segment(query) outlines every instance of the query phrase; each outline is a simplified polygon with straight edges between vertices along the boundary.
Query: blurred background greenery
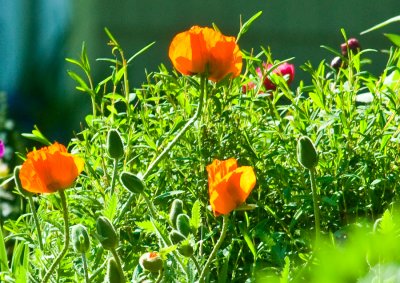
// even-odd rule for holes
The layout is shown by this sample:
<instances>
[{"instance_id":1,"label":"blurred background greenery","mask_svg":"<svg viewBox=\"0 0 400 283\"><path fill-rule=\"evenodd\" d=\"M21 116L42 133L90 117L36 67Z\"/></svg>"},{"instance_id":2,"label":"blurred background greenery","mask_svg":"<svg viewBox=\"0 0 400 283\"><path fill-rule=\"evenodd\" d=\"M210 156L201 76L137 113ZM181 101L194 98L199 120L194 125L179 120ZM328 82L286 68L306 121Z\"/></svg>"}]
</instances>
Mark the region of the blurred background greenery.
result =
<instances>
[{"instance_id":1,"label":"blurred background greenery","mask_svg":"<svg viewBox=\"0 0 400 283\"><path fill-rule=\"evenodd\" d=\"M76 92L74 83L68 76L66 70L75 68L64 61L66 57L75 58L79 57L82 41L86 43L96 82L101 80L108 71L108 63L96 62L95 58L112 57L104 30L105 26L112 32L124 49L128 57L155 40L155 45L131 64L130 71L131 88L138 87L145 79L145 69L149 72L156 70L161 62L172 67L167 56L169 43L173 35L194 25L210 26L214 22L226 35L236 35L239 29L240 17L245 21L260 10L264 12L239 43L242 49L258 53L262 46L271 48L274 59L280 60L295 57L296 75L294 86L301 80L309 79L299 66L309 60L315 65L324 59L329 63L334 56L319 45L329 46L339 51L343 39L340 29L344 28L348 37L357 37L363 47L381 50L389 47L389 41L384 38L382 32L392 32L398 29L398 25L392 25L384 29L361 36L360 32L389 18L400 14L399 0L346 0L326 1L310 0L306 1L288 0L251 1L205 0L200 1L156 0L149 1L127 0L81 0L0 0L0 89L7 92L9 103L9 116L14 119L18 130L30 132L35 124L52 140L67 142L73 135L73 130L80 128L80 122L89 111L89 98ZM368 55L374 61L368 68L374 74L379 74L388 58L383 52Z\"/></svg>"}]
</instances>

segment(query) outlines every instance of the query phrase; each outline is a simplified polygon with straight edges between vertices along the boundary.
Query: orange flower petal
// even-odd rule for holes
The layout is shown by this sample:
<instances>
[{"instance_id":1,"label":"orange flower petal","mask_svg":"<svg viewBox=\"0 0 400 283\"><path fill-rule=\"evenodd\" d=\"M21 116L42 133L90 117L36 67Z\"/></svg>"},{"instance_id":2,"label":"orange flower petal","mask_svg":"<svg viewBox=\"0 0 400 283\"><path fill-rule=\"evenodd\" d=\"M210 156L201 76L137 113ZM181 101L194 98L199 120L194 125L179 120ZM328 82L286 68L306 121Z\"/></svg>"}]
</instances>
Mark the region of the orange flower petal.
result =
<instances>
[{"instance_id":1,"label":"orange flower petal","mask_svg":"<svg viewBox=\"0 0 400 283\"><path fill-rule=\"evenodd\" d=\"M189 30L176 35L171 42L169 49L169 56L175 68L181 73L185 75L203 74L207 73L209 80L218 81L230 74L234 77L239 76L242 66L242 56L234 37L225 36L218 31L205 27L194 26Z\"/></svg>"},{"instance_id":2,"label":"orange flower petal","mask_svg":"<svg viewBox=\"0 0 400 283\"><path fill-rule=\"evenodd\" d=\"M256 184L256 177L253 168L249 166L237 167L237 161L232 158L224 161L214 160L213 163L206 167L208 173L210 202L215 216L222 214L228 214L242 203L246 201L247 198Z\"/></svg>"},{"instance_id":3,"label":"orange flower petal","mask_svg":"<svg viewBox=\"0 0 400 283\"><path fill-rule=\"evenodd\" d=\"M66 147L58 143L54 143L53 145L29 152L26 160L22 165L19 176L21 180L22 187L26 190L35 193L52 193L58 190L65 189L71 186L77 177L82 172L84 165L84 161L79 157L68 153Z\"/></svg>"}]
</instances>

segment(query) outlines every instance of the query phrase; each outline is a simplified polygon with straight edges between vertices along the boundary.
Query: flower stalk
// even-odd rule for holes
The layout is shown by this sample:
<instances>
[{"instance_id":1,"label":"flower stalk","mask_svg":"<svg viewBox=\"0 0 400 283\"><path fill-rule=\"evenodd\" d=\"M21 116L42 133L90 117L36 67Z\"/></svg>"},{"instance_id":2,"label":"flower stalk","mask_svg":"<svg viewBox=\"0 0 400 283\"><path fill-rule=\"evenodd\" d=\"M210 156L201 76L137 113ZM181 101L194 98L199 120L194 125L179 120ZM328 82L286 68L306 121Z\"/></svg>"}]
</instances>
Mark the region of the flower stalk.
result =
<instances>
[{"instance_id":1,"label":"flower stalk","mask_svg":"<svg viewBox=\"0 0 400 283\"><path fill-rule=\"evenodd\" d=\"M316 185L315 168L313 168L309 170L310 174L311 187L312 191L313 203L314 208L315 226L315 240L317 244L319 243L320 235L320 218L319 203L319 199Z\"/></svg>"},{"instance_id":2,"label":"flower stalk","mask_svg":"<svg viewBox=\"0 0 400 283\"><path fill-rule=\"evenodd\" d=\"M30 194L27 198L28 198L28 202L30 206L35 224L37 232L39 245L40 249L44 252L44 248L43 243L42 236L39 219L38 218L34 204L33 198Z\"/></svg>"},{"instance_id":3,"label":"flower stalk","mask_svg":"<svg viewBox=\"0 0 400 283\"><path fill-rule=\"evenodd\" d=\"M178 133L174 138L164 149L157 157L148 167L148 168L142 177L142 181L146 179L152 171L167 154L184 134L189 128L201 115L204 103L204 99L206 91L206 83L207 81L205 76L200 76L200 95L197 109L195 114L184 126ZM121 210L120 214L116 217L115 222L119 222L120 218L124 215L130 206L136 195L132 193L127 200Z\"/></svg>"},{"instance_id":4,"label":"flower stalk","mask_svg":"<svg viewBox=\"0 0 400 283\"><path fill-rule=\"evenodd\" d=\"M60 194L63 215L64 221L64 246L62 250L54 261L45 275L43 279L43 283L47 283L55 269L59 264L63 257L64 257L68 250L70 238L69 231L68 207L67 204L66 196L64 190L59 190L59 194Z\"/></svg>"},{"instance_id":5,"label":"flower stalk","mask_svg":"<svg viewBox=\"0 0 400 283\"><path fill-rule=\"evenodd\" d=\"M220 247L226 236L228 224L229 216L228 214L224 215L223 216L223 222L222 229L220 237L214 247L204 266L202 271L199 277L199 283L205 283L204 278L208 271L210 265Z\"/></svg>"}]
</instances>

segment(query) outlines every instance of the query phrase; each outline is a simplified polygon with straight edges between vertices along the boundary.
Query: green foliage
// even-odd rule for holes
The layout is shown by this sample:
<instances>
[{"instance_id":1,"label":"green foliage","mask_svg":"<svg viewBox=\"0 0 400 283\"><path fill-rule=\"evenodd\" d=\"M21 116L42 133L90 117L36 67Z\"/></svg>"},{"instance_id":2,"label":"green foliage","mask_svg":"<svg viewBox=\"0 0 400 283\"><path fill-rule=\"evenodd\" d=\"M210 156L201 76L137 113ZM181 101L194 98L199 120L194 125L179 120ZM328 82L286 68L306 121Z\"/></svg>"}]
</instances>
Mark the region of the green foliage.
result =
<instances>
[{"instance_id":1,"label":"green foliage","mask_svg":"<svg viewBox=\"0 0 400 283\"><path fill-rule=\"evenodd\" d=\"M299 82L297 86L287 85L284 79L275 76L276 90L266 90L257 70L265 62L273 65L272 70L287 60L277 60L267 48L256 54L244 51L245 66L241 77L216 83L193 76L182 76L162 65L155 71L147 74L147 80L142 85L130 88L131 61L154 44L149 45L126 59L124 51L110 31L106 29L112 56L91 65L84 45L79 59L67 59L77 70L70 70L69 74L77 83L77 89L91 97L92 108L86 117L83 128L70 143L69 150L85 159L85 169L73 188L67 189L70 224L86 226L91 244L87 253L87 262L69 248L57 271L61 282L83 282L86 270L92 282L103 282L114 272L121 282L123 276L131 281L192 282L197 281L208 259L212 259L204 282L353 282L377 277L376 270L396 270L400 264L397 240L399 232L397 205L400 191L399 134L400 51L394 47L388 51L387 65L380 75L372 74L365 69L370 51L364 50L356 54L350 52L343 66L336 71L323 61L315 66L308 62L300 68L309 74L309 82ZM4 225L6 237L0 240L1 280L8 282L40 282L55 256L63 247L63 225L60 200L55 195L40 195L33 198L41 228L44 248L40 249L30 206L23 207L23 212L17 220L9 220ZM245 203L230 214L225 238L218 250L214 251L222 229L220 218L214 216L209 207L206 166L216 159L225 159L235 157L240 166L253 166L258 183ZM297 140L306 135L313 143L305 149L314 151L311 162L318 192L320 216L321 242L314 241L316 231L310 173L298 163ZM142 255L151 251L159 252L162 262L156 272L145 271L138 261ZM93 81L92 71L99 64L108 64L111 74L98 82ZM27 137L45 144L51 143L36 127ZM15 247L11 262L7 265L7 244ZM244 34L259 13L242 25L240 35ZM110 129L118 129L115 143L110 140ZM117 150L110 154L111 143L117 144ZM256 87L242 91L249 82ZM362 98L364 94L372 98L367 103ZM120 257L123 274L117 265ZM113 271L106 273L107 263Z\"/></svg>"}]
</instances>

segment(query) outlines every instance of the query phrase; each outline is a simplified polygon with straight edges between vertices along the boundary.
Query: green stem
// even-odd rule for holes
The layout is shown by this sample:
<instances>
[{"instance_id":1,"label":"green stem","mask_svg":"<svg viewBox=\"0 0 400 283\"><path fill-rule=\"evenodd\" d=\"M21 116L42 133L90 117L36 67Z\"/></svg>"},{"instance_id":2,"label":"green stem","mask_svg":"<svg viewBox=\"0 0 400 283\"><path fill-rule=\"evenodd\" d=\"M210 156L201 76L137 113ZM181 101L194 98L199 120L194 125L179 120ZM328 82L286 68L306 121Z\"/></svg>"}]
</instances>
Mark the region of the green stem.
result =
<instances>
[{"instance_id":1,"label":"green stem","mask_svg":"<svg viewBox=\"0 0 400 283\"><path fill-rule=\"evenodd\" d=\"M104 261L102 265L97 269L93 272L92 273L92 274L89 279L90 282L92 280L101 273L105 269L107 264L107 260L105 261Z\"/></svg>"},{"instance_id":2,"label":"green stem","mask_svg":"<svg viewBox=\"0 0 400 283\"><path fill-rule=\"evenodd\" d=\"M123 281L126 282L125 276L123 271L120 258L115 248L114 248L110 250L113 256L120 271L123 276Z\"/></svg>"},{"instance_id":3,"label":"green stem","mask_svg":"<svg viewBox=\"0 0 400 283\"><path fill-rule=\"evenodd\" d=\"M155 283L160 283L162 279L163 275L163 270L162 268L159 272L159 274L157 278Z\"/></svg>"},{"instance_id":4,"label":"green stem","mask_svg":"<svg viewBox=\"0 0 400 283\"><path fill-rule=\"evenodd\" d=\"M38 236L39 245L40 249L44 252L44 248L42 239L42 235L40 226L40 222L39 222L34 204L33 199L31 195L28 196L28 201L31 209L35 224Z\"/></svg>"},{"instance_id":5,"label":"green stem","mask_svg":"<svg viewBox=\"0 0 400 283\"><path fill-rule=\"evenodd\" d=\"M89 279L88 270L87 261L85 253L82 253L82 259L84 271L85 281L85 283L89 283Z\"/></svg>"},{"instance_id":6,"label":"green stem","mask_svg":"<svg viewBox=\"0 0 400 283\"><path fill-rule=\"evenodd\" d=\"M311 187L312 191L313 203L314 207L315 225L315 240L317 244L319 243L320 235L320 216L319 205L319 201L316 184L315 169L315 168L309 170L310 174Z\"/></svg>"},{"instance_id":7,"label":"green stem","mask_svg":"<svg viewBox=\"0 0 400 283\"><path fill-rule=\"evenodd\" d=\"M62 250L54 261L45 275L42 282L47 283L51 275L59 264L62 258L64 257L68 250L70 238L69 240L69 227L68 210L66 196L64 190L59 190L63 212L64 224L64 246Z\"/></svg>"},{"instance_id":8,"label":"green stem","mask_svg":"<svg viewBox=\"0 0 400 283\"><path fill-rule=\"evenodd\" d=\"M220 237L214 247L207 261L204 266L199 278L199 283L204 283L204 278L208 271L209 267L209 266L214 258L224 239L226 235L227 231L229 215L223 215L223 222L222 229Z\"/></svg>"},{"instance_id":9,"label":"green stem","mask_svg":"<svg viewBox=\"0 0 400 283\"><path fill-rule=\"evenodd\" d=\"M150 165L149 165L147 170L142 177L143 180L145 180L151 172L166 155L183 135L188 129L199 117L202 111L204 100L207 78L202 76L200 83L200 96L197 110L195 114L184 126L178 133L175 137L164 149ZM135 194L131 194L126 202L122 208L120 213L115 220L116 224L120 219L126 212L135 198Z\"/></svg>"},{"instance_id":10,"label":"green stem","mask_svg":"<svg viewBox=\"0 0 400 283\"><path fill-rule=\"evenodd\" d=\"M150 216L154 219L156 219L156 212L152 202L150 201L145 192L142 192L141 194L145 201L148 207L150 212Z\"/></svg>"},{"instance_id":11,"label":"green stem","mask_svg":"<svg viewBox=\"0 0 400 283\"><path fill-rule=\"evenodd\" d=\"M189 258L191 258L196 268L198 274L202 273L201 272L201 268L198 262L194 256L193 255Z\"/></svg>"},{"instance_id":12,"label":"green stem","mask_svg":"<svg viewBox=\"0 0 400 283\"><path fill-rule=\"evenodd\" d=\"M117 172L118 159L114 159L113 168L113 173L112 177L111 184L110 196L112 197L114 193L115 184Z\"/></svg>"}]
</instances>

